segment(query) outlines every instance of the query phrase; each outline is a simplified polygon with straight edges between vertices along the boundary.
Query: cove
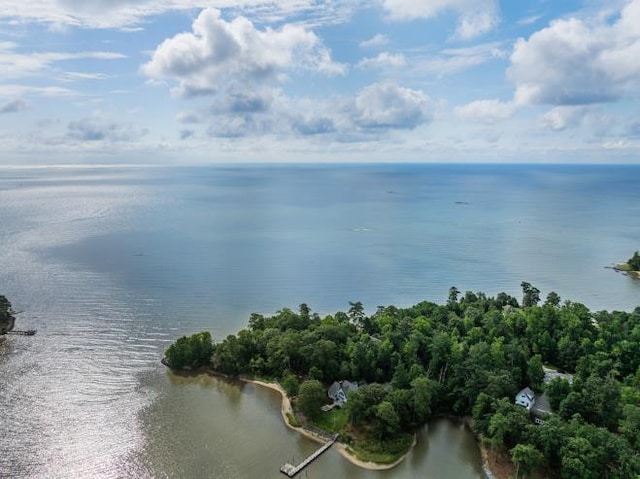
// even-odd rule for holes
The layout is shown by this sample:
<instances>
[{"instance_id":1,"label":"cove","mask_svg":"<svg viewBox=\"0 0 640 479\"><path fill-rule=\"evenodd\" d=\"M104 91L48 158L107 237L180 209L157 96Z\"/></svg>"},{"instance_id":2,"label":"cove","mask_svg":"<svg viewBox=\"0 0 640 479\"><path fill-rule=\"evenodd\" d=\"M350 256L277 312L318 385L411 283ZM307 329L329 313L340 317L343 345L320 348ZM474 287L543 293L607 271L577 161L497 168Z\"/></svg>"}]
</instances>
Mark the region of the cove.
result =
<instances>
[{"instance_id":1,"label":"cove","mask_svg":"<svg viewBox=\"0 0 640 479\"><path fill-rule=\"evenodd\" d=\"M203 375L186 377L167 372L156 400L141 416L147 442L141 461L153 477L282 478L279 467L286 462L298 462L318 448L317 443L288 428L283 422L280 412L281 398L279 393L257 385ZM353 465L334 450L329 450L298 477L322 478L327 477L365 479L407 479L411 478L466 479L480 479L484 477L480 452L474 436L465 426L447 418L437 418L418 432L416 445L401 464L388 471L369 471Z\"/></svg>"}]
</instances>

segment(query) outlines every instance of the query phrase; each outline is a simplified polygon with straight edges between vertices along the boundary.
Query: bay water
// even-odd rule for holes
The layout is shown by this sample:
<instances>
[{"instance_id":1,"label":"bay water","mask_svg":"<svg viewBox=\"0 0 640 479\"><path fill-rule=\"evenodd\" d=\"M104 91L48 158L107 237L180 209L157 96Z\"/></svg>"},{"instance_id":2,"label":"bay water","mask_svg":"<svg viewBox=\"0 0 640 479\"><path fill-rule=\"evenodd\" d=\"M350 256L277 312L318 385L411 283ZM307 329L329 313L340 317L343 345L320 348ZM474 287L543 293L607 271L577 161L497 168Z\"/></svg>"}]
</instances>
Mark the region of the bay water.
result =
<instances>
[{"instance_id":1,"label":"bay water","mask_svg":"<svg viewBox=\"0 0 640 479\"><path fill-rule=\"evenodd\" d=\"M502 291L520 297L520 282L528 281L546 294L551 291L596 310L631 310L640 305L640 282L606 268L640 248L640 166L432 165L289 165L285 166L114 167L0 168L0 290L20 313L17 327L39 329L36 337L0 337L0 477L73 478L238 478L279 477L280 464L301 459L318 446L283 426L277 393L254 386L206 377L183 378L171 374L159 362L166 347L179 336L208 329L218 339L244 328L251 312L270 313L305 302L322 315L348 309L348 301L362 301L369 313L379 305L409 306L423 300L444 302L450 286L494 295ZM399 468L385 472L365 471L352 465L331 450L308 469L308 477L400 478L481 478L479 452L468 430L439 419L418 434L418 445Z\"/></svg>"}]
</instances>

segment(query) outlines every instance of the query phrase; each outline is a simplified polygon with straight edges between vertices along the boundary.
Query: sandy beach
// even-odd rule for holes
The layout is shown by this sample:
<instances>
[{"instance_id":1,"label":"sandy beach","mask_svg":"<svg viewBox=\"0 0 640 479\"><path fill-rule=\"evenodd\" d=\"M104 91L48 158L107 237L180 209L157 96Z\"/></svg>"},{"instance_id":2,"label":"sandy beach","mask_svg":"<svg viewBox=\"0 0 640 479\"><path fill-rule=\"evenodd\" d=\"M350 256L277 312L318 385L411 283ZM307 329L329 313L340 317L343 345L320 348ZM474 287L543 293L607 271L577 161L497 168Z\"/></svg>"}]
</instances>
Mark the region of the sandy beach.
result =
<instances>
[{"instance_id":1,"label":"sandy beach","mask_svg":"<svg viewBox=\"0 0 640 479\"><path fill-rule=\"evenodd\" d=\"M313 440L322 443L326 443L325 439L318 436L302 427L295 427L290 424L287 415L289 414L293 415L293 410L289 399L285 391L279 384L255 380L245 379L240 379L245 382L254 384L274 390L280 393L282 398L281 405L281 413L283 420L287 426L296 431ZM350 452L348 446L338 442L334 443L334 448L345 458L355 465L368 470L386 470L391 469L401 463L416 444L416 440L414 435L414 440L410 450L396 461L389 464L383 464L372 462L361 461Z\"/></svg>"}]
</instances>

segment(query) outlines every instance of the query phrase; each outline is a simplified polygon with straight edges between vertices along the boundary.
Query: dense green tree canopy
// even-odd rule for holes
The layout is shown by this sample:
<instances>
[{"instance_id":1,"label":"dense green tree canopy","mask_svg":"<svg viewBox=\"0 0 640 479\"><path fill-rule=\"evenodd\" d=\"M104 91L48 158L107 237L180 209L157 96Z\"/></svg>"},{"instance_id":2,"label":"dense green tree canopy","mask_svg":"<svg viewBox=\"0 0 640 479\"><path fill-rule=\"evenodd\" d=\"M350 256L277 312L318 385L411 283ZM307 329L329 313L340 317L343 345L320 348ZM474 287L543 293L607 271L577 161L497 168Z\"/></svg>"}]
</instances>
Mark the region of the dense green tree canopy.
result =
<instances>
[{"instance_id":1,"label":"dense green tree canopy","mask_svg":"<svg viewBox=\"0 0 640 479\"><path fill-rule=\"evenodd\" d=\"M182 337L169 347L165 353L165 360L168 366L175 369L193 369L210 364L213 349L212 340L209 332L201 332L188 337Z\"/></svg>"},{"instance_id":2,"label":"dense green tree canopy","mask_svg":"<svg viewBox=\"0 0 640 479\"><path fill-rule=\"evenodd\" d=\"M10 302L4 295L0 295L0 320L8 320L10 315L14 314L11 303Z\"/></svg>"},{"instance_id":3,"label":"dense green tree canopy","mask_svg":"<svg viewBox=\"0 0 640 479\"><path fill-rule=\"evenodd\" d=\"M636 271L640 271L640 255L638 251L635 251L633 255L627 262L627 263L632 270Z\"/></svg>"},{"instance_id":4,"label":"dense green tree canopy","mask_svg":"<svg viewBox=\"0 0 640 479\"><path fill-rule=\"evenodd\" d=\"M502 292L493 298L482 293L465 292L452 288L444 305L422 302L410 307L380 306L369 316L360 302L350 302L348 311L321 317L303 303L296 312L286 308L271 316L251 315L248 328L217 343L210 349L186 346L182 337L180 350L200 351L195 355L202 361L208 350L213 370L227 374L259 376L278 379L292 395L298 390L298 407L311 417L321 414L320 406L328 401L326 389L333 381L347 379L360 382L360 389L349 395L345 413L352 429L362 436L384 441L421 426L435 414L474 415L474 429L493 447L510 453L522 474L543 466L555 477L634 477L639 474L640 378L640 307L631 312L592 312L579 302L563 301L552 291L540 305L540 290L523 281L522 309L514 298ZM524 408L514 405L515 394L525 386L547 391L555 413L542 427L533 424ZM574 375L572 384L560 379L543 385L543 364ZM167 352L174 362L194 365L175 351Z\"/></svg>"},{"instance_id":5,"label":"dense green tree canopy","mask_svg":"<svg viewBox=\"0 0 640 479\"><path fill-rule=\"evenodd\" d=\"M15 313L12 308L10 301L4 296L0 294L0 334L4 334L11 326L13 320L13 316Z\"/></svg>"}]
</instances>

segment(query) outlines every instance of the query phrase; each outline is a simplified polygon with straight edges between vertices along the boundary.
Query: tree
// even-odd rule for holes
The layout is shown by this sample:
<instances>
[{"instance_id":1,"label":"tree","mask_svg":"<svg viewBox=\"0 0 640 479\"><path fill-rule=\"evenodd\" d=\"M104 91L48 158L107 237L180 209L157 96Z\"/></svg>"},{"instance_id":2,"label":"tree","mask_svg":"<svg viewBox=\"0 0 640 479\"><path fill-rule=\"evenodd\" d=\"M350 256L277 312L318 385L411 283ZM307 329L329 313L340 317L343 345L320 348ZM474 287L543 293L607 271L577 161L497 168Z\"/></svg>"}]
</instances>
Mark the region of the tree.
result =
<instances>
[{"instance_id":1,"label":"tree","mask_svg":"<svg viewBox=\"0 0 640 479\"><path fill-rule=\"evenodd\" d=\"M449 293L447 303L450 307L451 306L457 303L460 292L455 286L453 286L449 289Z\"/></svg>"},{"instance_id":2,"label":"tree","mask_svg":"<svg viewBox=\"0 0 640 479\"><path fill-rule=\"evenodd\" d=\"M540 299L539 292L540 294L540 290L527 282L522 282L521 284L523 295L522 306L525 307L536 306Z\"/></svg>"},{"instance_id":3,"label":"tree","mask_svg":"<svg viewBox=\"0 0 640 479\"><path fill-rule=\"evenodd\" d=\"M532 444L519 444L510 450L512 460L516 466L516 479L519 477L519 473L521 472L525 475L527 475L542 464L544 460L542 453L536 449Z\"/></svg>"},{"instance_id":4,"label":"tree","mask_svg":"<svg viewBox=\"0 0 640 479\"><path fill-rule=\"evenodd\" d=\"M212 344L211 336L209 332L201 332L188 337L184 336L180 338L165 351L165 363L170 367L174 369L194 369L209 364L214 348Z\"/></svg>"},{"instance_id":5,"label":"tree","mask_svg":"<svg viewBox=\"0 0 640 479\"><path fill-rule=\"evenodd\" d=\"M575 437L570 439L561 451L562 461L561 477L564 479L597 479L600 477L598 473L597 454L589 441L581 437Z\"/></svg>"},{"instance_id":6,"label":"tree","mask_svg":"<svg viewBox=\"0 0 640 479\"><path fill-rule=\"evenodd\" d=\"M10 302L4 295L0 295L0 320L7 320L13 314L15 314L12 308L12 306Z\"/></svg>"},{"instance_id":7,"label":"tree","mask_svg":"<svg viewBox=\"0 0 640 479\"><path fill-rule=\"evenodd\" d=\"M567 380L561 377L556 377L544 386L545 391L549 399L552 410L558 411L560 406L561 402L567 397L571 390L571 386Z\"/></svg>"},{"instance_id":8,"label":"tree","mask_svg":"<svg viewBox=\"0 0 640 479\"><path fill-rule=\"evenodd\" d=\"M623 408L623 416L620 422L619 431L636 450L640 449L640 407L632 404L626 404Z\"/></svg>"},{"instance_id":9,"label":"tree","mask_svg":"<svg viewBox=\"0 0 640 479\"><path fill-rule=\"evenodd\" d=\"M379 438L392 438L399 431L400 423L400 418L392 403L386 400L385 400L376 406L375 410L375 414L378 424L378 430Z\"/></svg>"},{"instance_id":10,"label":"tree","mask_svg":"<svg viewBox=\"0 0 640 479\"><path fill-rule=\"evenodd\" d=\"M528 364L527 373L527 377L529 381L530 386L536 391L540 391L542 387L545 373L544 372L541 355L535 355L530 358Z\"/></svg>"},{"instance_id":11,"label":"tree","mask_svg":"<svg viewBox=\"0 0 640 479\"><path fill-rule=\"evenodd\" d=\"M538 450L542 452L547 463L551 467L556 470L560 468L562 456L561 451L565 445L569 438L569 428L566 422L562 421L557 415L552 415L545 419L544 423L528 429L527 438L527 442L533 444Z\"/></svg>"},{"instance_id":12,"label":"tree","mask_svg":"<svg viewBox=\"0 0 640 479\"><path fill-rule=\"evenodd\" d=\"M319 380L305 380L300 386L298 396L297 404L301 412L307 417L312 420L317 419L321 413L321 408L327 401L327 397L325 389Z\"/></svg>"},{"instance_id":13,"label":"tree","mask_svg":"<svg viewBox=\"0 0 640 479\"><path fill-rule=\"evenodd\" d=\"M546 306L557 307L560 305L561 299L559 295L555 292L552 291L547 295L545 303Z\"/></svg>"},{"instance_id":14,"label":"tree","mask_svg":"<svg viewBox=\"0 0 640 479\"><path fill-rule=\"evenodd\" d=\"M472 410L473 424L473 429L476 434L486 434L493 409L493 402L496 400L482 391L477 397Z\"/></svg>"},{"instance_id":15,"label":"tree","mask_svg":"<svg viewBox=\"0 0 640 479\"><path fill-rule=\"evenodd\" d=\"M4 296L0 294L0 335L5 333L12 328L14 318L12 317L15 313L12 308L10 301Z\"/></svg>"},{"instance_id":16,"label":"tree","mask_svg":"<svg viewBox=\"0 0 640 479\"><path fill-rule=\"evenodd\" d=\"M365 317L363 305L361 301L353 302L349 301L350 307L348 311L348 316L351 321L355 324L361 324Z\"/></svg>"},{"instance_id":17,"label":"tree","mask_svg":"<svg viewBox=\"0 0 640 479\"><path fill-rule=\"evenodd\" d=\"M292 397L297 395L299 391L300 385L298 380L296 376L292 374L288 374L282 379L281 384L288 396Z\"/></svg>"},{"instance_id":18,"label":"tree","mask_svg":"<svg viewBox=\"0 0 640 479\"><path fill-rule=\"evenodd\" d=\"M635 251L633 255L627 262L630 268L634 271L640 271L640 255L638 251Z\"/></svg>"},{"instance_id":19,"label":"tree","mask_svg":"<svg viewBox=\"0 0 640 479\"><path fill-rule=\"evenodd\" d=\"M413 406L416 424L423 424L430 418L433 403L438 391L439 386L435 381L427 379L426 377L419 377L411 382L411 389L413 396Z\"/></svg>"}]
</instances>

